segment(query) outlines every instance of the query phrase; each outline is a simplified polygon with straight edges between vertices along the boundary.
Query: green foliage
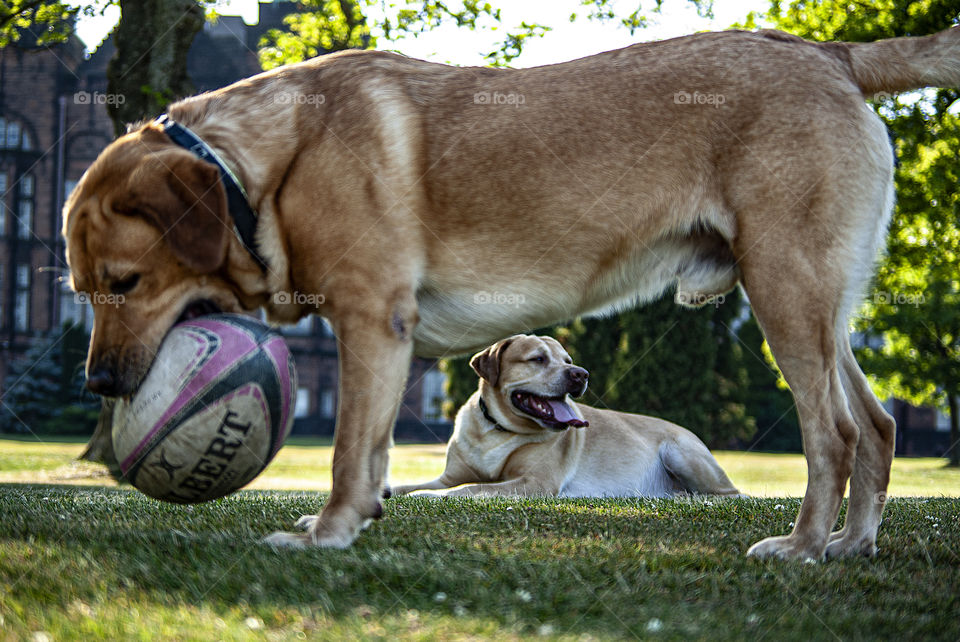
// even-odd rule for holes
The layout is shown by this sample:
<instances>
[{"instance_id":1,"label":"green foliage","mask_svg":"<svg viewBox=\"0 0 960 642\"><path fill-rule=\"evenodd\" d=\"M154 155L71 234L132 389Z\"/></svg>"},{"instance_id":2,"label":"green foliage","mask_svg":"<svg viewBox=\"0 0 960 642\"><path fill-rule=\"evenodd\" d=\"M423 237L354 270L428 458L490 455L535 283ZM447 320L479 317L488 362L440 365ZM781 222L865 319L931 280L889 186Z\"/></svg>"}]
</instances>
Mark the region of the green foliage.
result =
<instances>
[{"instance_id":1,"label":"green foliage","mask_svg":"<svg viewBox=\"0 0 960 642\"><path fill-rule=\"evenodd\" d=\"M443 416L452 421L460 408L478 387L478 377L469 364L470 356L457 358L440 360L439 368L447 376L444 388L446 399L443 405Z\"/></svg>"},{"instance_id":2,"label":"green foliage","mask_svg":"<svg viewBox=\"0 0 960 642\"><path fill-rule=\"evenodd\" d=\"M744 403L748 415L755 419L756 433L751 443L751 448L766 451L801 452L802 446L799 422L793 398L773 360L756 319L752 315L737 329L737 336L742 346L743 364L747 374L748 385L744 393Z\"/></svg>"},{"instance_id":3,"label":"green foliage","mask_svg":"<svg viewBox=\"0 0 960 642\"><path fill-rule=\"evenodd\" d=\"M74 19L80 9L68 3L60 2L49 2L37 0L8 0L0 4L0 48L18 42L25 34L29 34L37 45L48 45L64 42L72 32Z\"/></svg>"},{"instance_id":4,"label":"green foliage","mask_svg":"<svg viewBox=\"0 0 960 642\"><path fill-rule=\"evenodd\" d=\"M291 14L284 19L286 30L272 29L260 39L258 55L263 69L270 69L281 65L308 59L320 54L354 48L366 48L375 46L376 40L372 37L362 10L363 0L310 0L303 3L311 11Z\"/></svg>"},{"instance_id":5,"label":"green foliage","mask_svg":"<svg viewBox=\"0 0 960 642\"><path fill-rule=\"evenodd\" d=\"M591 387L584 401L588 404L622 411L653 415L675 422L690 429L713 447L750 440L755 431L754 421L748 415L743 396L747 386L747 372L744 366L744 354L732 328L734 319L742 308L739 292L735 290L711 305L695 310L676 305L671 295L613 318L578 320L557 334L569 349L574 360L591 372Z\"/></svg>"},{"instance_id":6,"label":"green foliage","mask_svg":"<svg viewBox=\"0 0 960 642\"><path fill-rule=\"evenodd\" d=\"M860 332L883 338L878 344L869 341L857 354L881 396L895 395L918 405L934 405L943 410L950 410L950 397L960 396L960 205L957 190L960 174L956 156L960 145L960 120L957 116L958 88L948 88L878 102L879 112L895 137L899 163L895 177L898 200L892 220L886 257L879 266L876 284L854 327ZM863 41L900 36L923 36L958 24L960 0L926 0L922 2L895 0L867 3L794 1L787 5L776 0L768 15L777 27L811 39ZM952 412L954 459L960 460L958 417Z\"/></svg>"},{"instance_id":7,"label":"green foliage","mask_svg":"<svg viewBox=\"0 0 960 642\"><path fill-rule=\"evenodd\" d=\"M88 338L82 328L68 324L61 334L32 345L21 359L12 362L3 386L2 406L0 406L0 431L39 434L90 434L95 426L100 406L99 401L90 394L85 392L83 366Z\"/></svg>"}]
</instances>

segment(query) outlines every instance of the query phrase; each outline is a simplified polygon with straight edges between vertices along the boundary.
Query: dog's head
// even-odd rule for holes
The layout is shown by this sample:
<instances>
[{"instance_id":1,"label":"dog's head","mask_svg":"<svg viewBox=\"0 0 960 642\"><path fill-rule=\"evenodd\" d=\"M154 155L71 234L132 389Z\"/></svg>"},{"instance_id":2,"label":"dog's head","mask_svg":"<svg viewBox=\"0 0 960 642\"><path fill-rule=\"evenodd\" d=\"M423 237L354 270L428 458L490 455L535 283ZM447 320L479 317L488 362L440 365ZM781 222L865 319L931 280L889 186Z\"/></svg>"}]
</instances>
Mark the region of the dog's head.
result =
<instances>
[{"instance_id":1,"label":"dog's head","mask_svg":"<svg viewBox=\"0 0 960 642\"><path fill-rule=\"evenodd\" d=\"M167 331L181 319L218 311L240 311L241 303L226 279L226 256L232 225L218 168L171 142L159 126L150 124L119 139L106 148L81 179L64 207L64 234L72 288L93 305L94 323L87 363L87 386L94 392L108 396L127 396L134 392L147 371Z\"/></svg>"},{"instance_id":2,"label":"dog's head","mask_svg":"<svg viewBox=\"0 0 960 642\"><path fill-rule=\"evenodd\" d=\"M563 431L570 426L581 427L588 425L570 402L568 396L579 397L585 393L588 383L588 371L573 364L571 358L557 340L546 336L516 335L499 342L474 356L470 363L482 380L481 387L493 391L493 398L486 403L496 403L501 412L510 412L517 416L517 424L532 428L537 427Z\"/></svg>"}]
</instances>

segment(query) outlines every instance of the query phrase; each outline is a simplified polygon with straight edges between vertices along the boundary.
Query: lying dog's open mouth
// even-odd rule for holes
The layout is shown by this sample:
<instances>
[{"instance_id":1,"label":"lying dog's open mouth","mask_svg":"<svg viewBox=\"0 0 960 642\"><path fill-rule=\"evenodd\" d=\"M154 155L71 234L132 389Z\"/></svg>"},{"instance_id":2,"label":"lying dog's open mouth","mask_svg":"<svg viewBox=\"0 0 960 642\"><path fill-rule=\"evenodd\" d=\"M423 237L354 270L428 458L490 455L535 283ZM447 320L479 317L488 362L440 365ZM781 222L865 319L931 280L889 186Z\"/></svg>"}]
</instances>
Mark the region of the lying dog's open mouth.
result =
<instances>
[{"instance_id":1,"label":"lying dog's open mouth","mask_svg":"<svg viewBox=\"0 0 960 642\"><path fill-rule=\"evenodd\" d=\"M545 397L522 391L514 391L511 396L512 404L522 412L535 418L554 429L561 430L571 427L587 427L588 423L578 417L566 401L565 397Z\"/></svg>"},{"instance_id":2,"label":"lying dog's open mouth","mask_svg":"<svg viewBox=\"0 0 960 642\"><path fill-rule=\"evenodd\" d=\"M208 299L199 299L188 304L178 319L176 323L180 323L204 316L221 313L222 311L214 302Z\"/></svg>"}]
</instances>

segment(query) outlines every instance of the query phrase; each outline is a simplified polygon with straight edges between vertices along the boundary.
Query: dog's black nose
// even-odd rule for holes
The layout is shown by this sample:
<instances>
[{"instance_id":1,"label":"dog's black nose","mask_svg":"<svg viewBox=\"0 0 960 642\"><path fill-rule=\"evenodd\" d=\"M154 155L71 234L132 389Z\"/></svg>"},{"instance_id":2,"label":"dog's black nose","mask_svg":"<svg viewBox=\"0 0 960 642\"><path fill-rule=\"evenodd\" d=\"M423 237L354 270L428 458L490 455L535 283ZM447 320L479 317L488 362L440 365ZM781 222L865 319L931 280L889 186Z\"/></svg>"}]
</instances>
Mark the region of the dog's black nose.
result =
<instances>
[{"instance_id":1,"label":"dog's black nose","mask_svg":"<svg viewBox=\"0 0 960 642\"><path fill-rule=\"evenodd\" d=\"M90 372L87 378L86 384L88 389L95 394L106 396L115 396L116 390L116 383L113 373L109 368L103 367L98 367Z\"/></svg>"},{"instance_id":2,"label":"dog's black nose","mask_svg":"<svg viewBox=\"0 0 960 642\"><path fill-rule=\"evenodd\" d=\"M587 380L589 375L588 371L583 368L574 366L568 369L566 374L568 378L572 383L581 384L585 383Z\"/></svg>"}]
</instances>

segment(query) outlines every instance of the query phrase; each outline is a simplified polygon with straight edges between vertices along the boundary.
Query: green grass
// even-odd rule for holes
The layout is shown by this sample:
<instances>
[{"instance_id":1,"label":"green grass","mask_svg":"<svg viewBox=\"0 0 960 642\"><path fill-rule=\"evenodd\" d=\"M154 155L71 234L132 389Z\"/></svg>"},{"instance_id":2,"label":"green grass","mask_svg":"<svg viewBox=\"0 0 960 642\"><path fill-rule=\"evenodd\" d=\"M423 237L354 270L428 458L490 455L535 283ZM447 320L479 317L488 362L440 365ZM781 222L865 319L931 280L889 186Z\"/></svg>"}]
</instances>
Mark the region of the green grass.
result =
<instances>
[{"instance_id":1,"label":"green grass","mask_svg":"<svg viewBox=\"0 0 960 642\"><path fill-rule=\"evenodd\" d=\"M761 536L787 532L800 504L797 498L637 500L434 500L402 498L385 501L386 519L375 522L349 551L275 551L257 543L265 533L288 528L300 514L315 512L325 497L318 492L248 490L206 505L176 506L153 501L128 488L1 483L0 494L0 639L29 639L40 631L55 639L395 639L633 638L678 639L957 639L960 635L960 499L895 497L888 503L876 560L845 560L816 565L748 560L742 552ZM1 441L0 479L50 479L71 469L69 460L82 445ZM735 482L749 492L803 487L803 464L796 456L719 453ZM937 460L898 460L895 478L907 494L959 494L960 480ZM304 475L307 487L320 484L320 463L328 464L329 447L291 443L261 479L292 480ZM417 479L430 477L442 468L442 451L432 447L400 446L394 467Z\"/></svg>"},{"instance_id":2,"label":"green grass","mask_svg":"<svg viewBox=\"0 0 960 642\"><path fill-rule=\"evenodd\" d=\"M44 482L61 484L114 485L102 467L75 461L86 441L80 438L50 442L33 439L0 439L0 482ZM715 456L738 488L752 497L802 497L806 481L806 466L802 455L716 451ZM274 461L248 488L267 490L330 490L332 447L329 439L293 437L287 442ZM889 492L891 496L960 496L960 469L944 467L944 459L924 458L897 458L894 463ZM393 483L406 483L433 479L443 472L445 445L402 444L394 447L391 454L391 479Z\"/></svg>"}]
</instances>

